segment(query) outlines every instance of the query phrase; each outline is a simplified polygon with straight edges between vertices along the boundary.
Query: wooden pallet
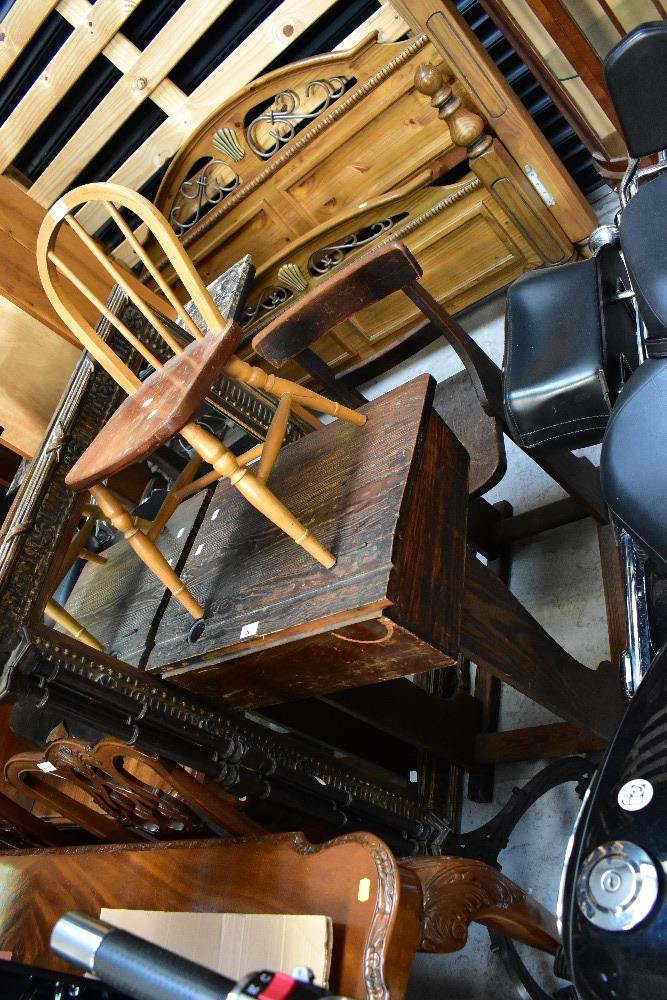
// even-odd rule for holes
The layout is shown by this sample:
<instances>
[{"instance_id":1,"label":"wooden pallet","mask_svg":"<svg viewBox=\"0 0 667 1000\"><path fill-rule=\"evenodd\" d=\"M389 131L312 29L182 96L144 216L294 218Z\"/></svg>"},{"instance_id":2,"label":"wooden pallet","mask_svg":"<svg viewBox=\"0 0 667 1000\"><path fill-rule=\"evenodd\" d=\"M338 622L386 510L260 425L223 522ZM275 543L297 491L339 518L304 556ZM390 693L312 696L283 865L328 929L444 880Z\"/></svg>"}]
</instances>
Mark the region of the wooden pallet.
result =
<instances>
[{"instance_id":1,"label":"wooden pallet","mask_svg":"<svg viewBox=\"0 0 667 1000\"><path fill-rule=\"evenodd\" d=\"M142 52L122 34L123 23L142 0L59 0L17 0L0 26L5 38L0 50L0 81L7 73L48 15L54 10L74 28L67 39L0 129L0 171L6 171L24 144L62 100L69 89L100 53L120 71L122 76L29 189L29 194L47 208L61 195L118 128L146 100L154 102L168 117L108 180L138 189L180 146L223 101L257 76L325 12L336 6L337 0L285 0L189 96L169 79L169 74L233 0L186 0ZM388 3L384 3L352 34L340 40L338 48L348 48L373 30L384 40L395 40L407 32L407 26Z\"/></svg>"}]
</instances>

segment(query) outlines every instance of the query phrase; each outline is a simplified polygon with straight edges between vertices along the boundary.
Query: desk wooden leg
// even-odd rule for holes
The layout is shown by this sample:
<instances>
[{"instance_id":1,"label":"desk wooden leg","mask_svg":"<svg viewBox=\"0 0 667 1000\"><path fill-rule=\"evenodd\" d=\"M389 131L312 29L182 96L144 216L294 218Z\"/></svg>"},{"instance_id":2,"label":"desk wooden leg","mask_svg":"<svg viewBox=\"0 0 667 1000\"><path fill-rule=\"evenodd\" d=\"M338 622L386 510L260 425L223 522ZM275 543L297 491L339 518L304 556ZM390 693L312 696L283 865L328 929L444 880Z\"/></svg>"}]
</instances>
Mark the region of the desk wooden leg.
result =
<instances>
[{"instance_id":1,"label":"desk wooden leg","mask_svg":"<svg viewBox=\"0 0 667 1000\"><path fill-rule=\"evenodd\" d=\"M399 867L415 873L421 883L423 898L422 933L419 950L427 952L449 953L459 950L466 944L469 924L476 921L551 954L555 954L559 943L555 919L544 907L529 898L519 886L484 862L466 858L446 857L416 857L402 860Z\"/></svg>"},{"instance_id":2,"label":"desk wooden leg","mask_svg":"<svg viewBox=\"0 0 667 1000\"><path fill-rule=\"evenodd\" d=\"M591 731L606 741L612 736L624 710L625 704L618 669L605 662L596 670L589 669L567 653L537 622L495 574L469 552L467 557L461 625L461 651L470 660L485 668L532 699L583 730Z\"/></svg>"},{"instance_id":3,"label":"desk wooden leg","mask_svg":"<svg viewBox=\"0 0 667 1000\"><path fill-rule=\"evenodd\" d=\"M480 733L495 733L498 729L500 714L502 688L501 681L494 675L478 665L475 678L474 696L480 702L482 711ZM495 772L492 763L472 770L468 778L467 795L471 801L488 803L493 801ZM488 567L493 570L506 587L510 586L511 570L511 544L505 543L499 546L497 558L487 563ZM506 501L502 501L494 506L503 519L499 523L510 518L513 513L512 506Z\"/></svg>"}]
</instances>

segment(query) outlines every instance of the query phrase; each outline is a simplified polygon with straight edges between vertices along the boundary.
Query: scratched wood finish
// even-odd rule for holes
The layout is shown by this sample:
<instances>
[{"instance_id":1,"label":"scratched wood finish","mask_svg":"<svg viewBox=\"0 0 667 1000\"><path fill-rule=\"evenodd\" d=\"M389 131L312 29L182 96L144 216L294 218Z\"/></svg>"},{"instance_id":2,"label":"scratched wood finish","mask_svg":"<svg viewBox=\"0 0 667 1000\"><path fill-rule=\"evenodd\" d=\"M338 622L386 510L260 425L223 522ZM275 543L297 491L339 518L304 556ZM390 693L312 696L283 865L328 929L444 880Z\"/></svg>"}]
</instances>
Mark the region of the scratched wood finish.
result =
<instances>
[{"instance_id":1,"label":"scratched wood finish","mask_svg":"<svg viewBox=\"0 0 667 1000\"><path fill-rule=\"evenodd\" d=\"M401 871L383 841L367 833L355 833L318 846L310 845L301 834L286 834L255 839L202 841L181 844L137 845L17 852L1 856L4 889L0 906L0 948L13 952L13 960L56 969L67 968L48 948L52 925L66 910L77 909L97 916L102 907L177 911L326 914L333 920L333 945L330 981L333 990L350 997L396 1000L404 995L411 961L419 942L421 925L421 892L414 873ZM368 900L359 900L360 879L368 879Z\"/></svg>"},{"instance_id":2,"label":"scratched wood finish","mask_svg":"<svg viewBox=\"0 0 667 1000\"><path fill-rule=\"evenodd\" d=\"M240 328L233 322L223 334L192 341L178 354L169 359L163 367L145 380L132 396L127 397L98 434L90 448L79 458L66 477L67 484L77 491L88 488L150 455L158 446L167 442L190 420L231 356L241 334Z\"/></svg>"},{"instance_id":3,"label":"scratched wood finish","mask_svg":"<svg viewBox=\"0 0 667 1000\"><path fill-rule=\"evenodd\" d=\"M329 630L318 635L287 639L284 645L251 650L245 655L220 662L220 655L203 656L199 666L182 672L178 668L167 670L162 676L219 707L242 709L259 708L387 680L455 665L455 659L419 637L413 632L395 624L388 616L370 617L372 610L361 609L360 613L369 615L368 620L348 626L325 623ZM444 750L448 757L456 755Z\"/></svg>"},{"instance_id":4,"label":"scratched wood finish","mask_svg":"<svg viewBox=\"0 0 667 1000\"><path fill-rule=\"evenodd\" d=\"M339 560L333 569L325 572L288 545L270 524L239 505L224 485L217 488L195 541L183 577L206 607L205 631L197 643L187 641L191 624L171 601L159 628L148 666L155 669L170 663L169 674L176 682L234 704L269 704L447 665L456 659L465 537L467 455L431 407L433 380L422 376L365 406L369 420L362 429L337 422L281 451L271 480L278 495L289 496L296 515L305 518L325 544L333 544ZM297 648L318 648L317 656L295 656Z\"/></svg>"},{"instance_id":5,"label":"scratched wood finish","mask_svg":"<svg viewBox=\"0 0 667 1000\"><path fill-rule=\"evenodd\" d=\"M125 540L122 539L105 551L106 564L86 563L66 604L66 608L80 623L93 632L109 653L136 665L143 652L165 591L147 566L136 555ZM182 502L157 540L156 545L173 567L177 565L185 546L189 543L192 527L202 506L208 499L207 493L201 493Z\"/></svg>"},{"instance_id":6,"label":"scratched wood finish","mask_svg":"<svg viewBox=\"0 0 667 1000\"><path fill-rule=\"evenodd\" d=\"M292 303L275 319L253 338L252 347L259 355L277 368L310 346L333 327L363 309L412 283L422 276L422 269L414 258L400 242L392 242L354 261L341 271L336 271L309 294Z\"/></svg>"}]
</instances>

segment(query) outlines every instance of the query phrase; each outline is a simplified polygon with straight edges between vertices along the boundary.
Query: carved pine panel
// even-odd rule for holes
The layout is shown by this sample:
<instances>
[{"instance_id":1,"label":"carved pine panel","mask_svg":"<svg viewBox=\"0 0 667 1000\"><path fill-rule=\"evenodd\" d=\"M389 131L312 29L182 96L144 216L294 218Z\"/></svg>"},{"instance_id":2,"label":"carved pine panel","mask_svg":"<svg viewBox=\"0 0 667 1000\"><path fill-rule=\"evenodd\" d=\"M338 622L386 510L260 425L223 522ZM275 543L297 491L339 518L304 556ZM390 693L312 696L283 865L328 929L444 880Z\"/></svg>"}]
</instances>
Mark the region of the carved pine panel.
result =
<instances>
[{"instance_id":1,"label":"carved pine panel","mask_svg":"<svg viewBox=\"0 0 667 1000\"><path fill-rule=\"evenodd\" d=\"M290 248L289 259L311 289L337 267L342 267L383 240L401 239L417 257L424 271L423 283L450 311L456 312L512 281L527 269L538 265L540 260L522 234L489 193L472 174L456 185L430 188L372 206L330 232L301 241ZM372 355L381 347L417 326L424 319L403 293L397 293L363 311L318 340L317 353L334 367L340 368ZM266 288L279 286L285 275L284 256L279 255L258 273L258 281ZM276 312L269 309L246 320L249 334L260 328ZM298 378L300 369L294 364L285 366L284 372ZM297 289L288 290L291 296L303 293Z\"/></svg>"},{"instance_id":2,"label":"carved pine panel","mask_svg":"<svg viewBox=\"0 0 667 1000\"><path fill-rule=\"evenodd\" d=\"M282 189L309 212L313 225L332 220L341 212L353 205L399 187L412 174L429 166L431 162L451 149L451 139L432 109L411 86L417 61L412 60L382 88L383 107L378 106L379 100L355 108L331 129L323 142L318 143L317 161L306 171L302 171Z\"/></svg>"},{"instance_id":3,"label":"carved pine panel","mask_svg":"<svg viewBox=\"0 0 667 1000\"><path fill-rule=\"evenodd\" d=\"M334 53L301 62L256 80L220 109L179 153L167 173L155 202L168 217L183 200L183 184L191 185L193 176L214 156L226 160L240 176L240 184L216 204L202 206L206 209L183 237L194 259L200 264L238 228L238 208L250 200L273 203L276 191L284 191L310 173L330 151L338 153L338 170L349 160L346 143L369 125L374 131L381 129L385 143L392 124L384 125L384 112L390 109L402 94L410 93L411 112L403 117L416 120L412 127L417 133L419 120L428 119L433 141L441 151L452 147L451 137L413 91L414 72L423 52L435 60L438 55L423 35L403 42L378 44L370 37L348 53ZM406 162L385 163L377 156L373 165L378 178L367 186L369 193L385 191L406 176ZM325 213L330 194L325 187L320 197L292 198L297 211L301 205L309 220L302 232L313 226L319 206ZM343 187L335 194L339 210L359 204L359 176L354 174L351 191ZM260 264L277 249L267 240L264 253L254 261ZM345 89L336 88L335 80L345 80Z\"/></svg>"},{"instance_id":4,"label":"carved pine panel","mask_svg":"<svg viewBox=\"0 0 667 1000\"><path fill-rule=\"evenodd\" d=\"M188 223L181 240L208 282L249 251L257 268L244 319L246 357L252 336L295 297L304 294L333 269L389 239L402 239L422 263L426 288L452 312L464 308L541 263L567 259L573 250L543 204L517 205L495 190L501 181L524 175L493 136L493 120L469 113L466 88L424 34L390 45L368 39L347 53L333 53L286 67L253 82L219 110L176 157L157 196L158 208ZM395 295L320 339L316 353L338 370L370 357L424 321L409 301ZM417 68L428 62L441 69L445 97L435 104L414 84ZM227 162L225 180L238 174L239 181L226 191L205 188L213 157ZM471 171L457 184L437 187L432 182L468 158ZM208 198L186 211L182 203L196 189L197 171ZM522 221L528 212L533 232L531 245L523 236ZM290 378L304 375L294 363L283 370Z\"/></svg>"}]
</instances>

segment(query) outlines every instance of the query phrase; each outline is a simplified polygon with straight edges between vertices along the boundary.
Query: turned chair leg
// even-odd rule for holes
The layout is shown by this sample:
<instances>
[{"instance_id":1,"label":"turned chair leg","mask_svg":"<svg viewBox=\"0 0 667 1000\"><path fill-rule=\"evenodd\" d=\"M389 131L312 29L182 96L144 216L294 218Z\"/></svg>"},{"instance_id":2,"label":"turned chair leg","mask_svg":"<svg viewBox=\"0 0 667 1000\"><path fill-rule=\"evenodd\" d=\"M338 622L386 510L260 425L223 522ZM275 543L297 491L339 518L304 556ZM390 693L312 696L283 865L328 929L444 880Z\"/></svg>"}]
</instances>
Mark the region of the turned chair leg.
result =
<instances>
[{"instance_id":1,"label":"turned chair leg","mask_svg":"<svg viewBox=\"0 0 667 1000\"><path fill-rule=\"evenodd\" d=\"M266 484L283 443L291 408L292 400L291 394L286 394L281 398L271 422L269 429L262 447L260 460L255 473L258 480Z\"/></svg>"},{"instance_id":2,"label":"turned chair leg","mask_svg":"<svg viewBox=\"0 0 667 1000\"><path fill-rule=\"evenodd\" d=\"M52 598L47 600L44 610L44 613L51 618L69 634L95 649L104 653L104 648L93 635L86 630L70 613Z\"/></svg>"},{"instance_id":3,"label":"turned chair leg","mask_svg":"<svg viewBox=\"0 0 667 1000\"><path fill-rule=\"evenodd\" d=\"M180 579L153 541L146 536L135 524L131 516L108 488L98 484L92 487L90 491L104 514L118 530L122 531L127 541L141 559L187 611L195 618L202 618L204 614L203 609Z\"/></svg>"},{"instance_id":4,"label":"turned chair leg","mask_svg":"<svg viewBox=\"0 0 667 1000\"><path fill-rule=\"evenodd\" d=\"M194 423L189 423L181 429L180 434L214 469L222 477L228 478L230 482L251 504L326 568L331 568L336 562L335 556L323 547L303 524L296 519L282 502L248 468L240 466L234 455L212 434Z\"/></svg>"}]
</instances>

